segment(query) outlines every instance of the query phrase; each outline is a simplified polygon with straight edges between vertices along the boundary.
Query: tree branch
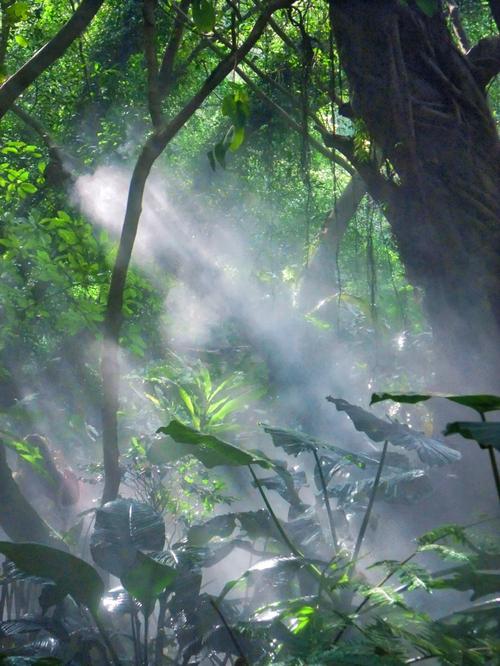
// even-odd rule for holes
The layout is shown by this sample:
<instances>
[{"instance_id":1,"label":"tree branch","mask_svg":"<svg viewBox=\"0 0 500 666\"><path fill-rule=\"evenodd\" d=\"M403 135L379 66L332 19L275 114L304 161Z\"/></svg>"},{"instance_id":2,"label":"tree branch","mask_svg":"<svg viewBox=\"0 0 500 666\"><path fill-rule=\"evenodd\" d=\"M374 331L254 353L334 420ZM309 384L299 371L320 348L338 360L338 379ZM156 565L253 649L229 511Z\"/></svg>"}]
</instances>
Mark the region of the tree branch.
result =
<instances>
[{"instance_id":1,"label":"tree branch","mask_svg":"<svg viewBox=\"0 0 500 666\"><path fill-rule=\"evenodd\" d=\"M23 122L39 136L46 147L48 151L51 165L59 174L58 180L63 180L68 179L75 180L76 176L68 166L70 160L64 153L47 130L40 122L39 120L21 108L17 104L13 104L10 110Z\"/></svg>"},{"instance_id":2,"label":"tree branch","mask_svg":"<svg viewBox=\"0 0 500 666\"><path fill-rule=\"evenodd\" d=\"M170 141L192 116L205 100L254 46L268 25L269 19L275 11L290 6L294 0L271 0L257 18L249 35L237 50L228 54L215 68L198 91L175 117L161 129L154 132L144 144L135 167L130 184L126 211L116 260L113 268L104 324L104 340L102 361L103 399L103 453L105 480L102 502L112 501L117 496L121 479L119 457L117 413L119 404L119 338L122 322L123 295L129 266L142 208L143 196L147 179L154 163Z\"/></svg>"},{"instance_id":3,"label":"tree branch","mask_svg":"<svg viewBox=\"0 0 500 666\"><path fill-rule=\"evenodd\" d=\"M161 124L162 120L161 101L160 102L159 88L158 65L156 53L156 22L155 13L157 6L157 0L143 0L143 22L144 44L144 52L147 70L148 94L148 105L153 127L158 128Z\"/></svg>"},{"instance_id":4,"label":"tree branch","mask_svg":"<svg viewBox=\"0 0 500 666\"><path fill-rule=\"evenodd\" d=\"M490 82L500 71L500 36L496 36L482 39L468 52L467 56L468 60L472 67L474 76L479 86L484 90Z\"/></svg>"},{"instance_id":5,"label":"tree branch","mask_svg":"<svg viewBox=\"0 0 500 666\"><path fill-rule=\"evenodd\" d=\"M175 58L180 45L184 29L183 15L187 12L190 4L190 0L181 0L180 4L175 6L176 13L170 39L165 50L159 74L159 90L160 98L164 99L169 92L173 79L173 70L175 62Z\"/></svg>"},{"instance_id":6,"label":"tree branch","mask_svg":"<svg viewBox=\"0 0 500 666\"><path fill-rule=\"evenodd\" d=\"M461 20L459 8L455 0L448 0L448 10L453 30L463 53L466 53L470 48L470 43L468 37Z\"/></svg>"},{"instance_id":7,"label":"tree branch","mask_svg":"<svg viewBox=\"0 0 500 666\"><path fill-rule=\"evenodd\" d=\"M0 88L0 120L15 101L36 79L40 75L62 56L77 37L84 32L102 5L105 0L83 0L73 15L60 31L14 74L6 80Z\"/></svg>"}]
</instances>

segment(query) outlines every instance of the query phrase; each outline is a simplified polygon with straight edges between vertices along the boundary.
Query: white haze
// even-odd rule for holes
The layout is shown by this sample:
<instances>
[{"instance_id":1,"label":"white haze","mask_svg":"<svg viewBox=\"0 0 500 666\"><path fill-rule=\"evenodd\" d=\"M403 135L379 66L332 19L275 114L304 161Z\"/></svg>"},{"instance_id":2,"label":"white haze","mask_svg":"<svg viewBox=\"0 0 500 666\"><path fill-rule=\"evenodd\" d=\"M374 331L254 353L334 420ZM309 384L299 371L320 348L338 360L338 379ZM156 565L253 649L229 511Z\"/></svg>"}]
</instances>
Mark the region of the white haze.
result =
<instances>
[{"instance_id":1,"label":"white haze","mask_svg":"<svg viewBox=\"0 0 500 666\"><path fill-rule=\"evenodd\" d=\"M165 346L181 352L190 347L224 344L220 337L223 322L233 318L239 321L238 330L248 336L249 345L267 350L266 360L280 387L280 393L273 405L273 425L288 427L300 424L308 431L347 448L356 447L360 440L346 416L338 414L324 399L327 394L332 394L357 402L361 397L367 404L370 394L365 370L361 369L350 350L329 332L325 334L305 325L303 316L292 308L291 297L271 295L255 276L259 268L250 254L248 240L243 233L223 220L228 216L207 203L206 197L192 193L167 172L155 170L146 188L141 219L132 262L151 277L153 283L174 272L178 279L164 303L170 323L164 332ZM438 520L461 520L467 517L457 509L456 493L459 484L451 482L449 501L443 502L441 516L427 510L420 512L418 507L380 506L376 511L384 518L376 533L367 533L367 544L381 557L405 557L411 547L409 538L436 525ZM117 237L122 226L131 172L121 167L107 166L79 178L74 189L74 201L92 222ZM248 553L241 553L229 567L242 572L248 565ZM434 482L443 485L455 471L451 467L440 471ZM257 497L243 498L243 509L261 508ZM247 221L241 216L237 228L245 230ZM228 565L225 561L221 579L227 579ZM310 465L302 456L298 463ZM273 502L281 503L273 494ZM278 457L285 457L280 449Z\"/></svg>"}]
</instances>

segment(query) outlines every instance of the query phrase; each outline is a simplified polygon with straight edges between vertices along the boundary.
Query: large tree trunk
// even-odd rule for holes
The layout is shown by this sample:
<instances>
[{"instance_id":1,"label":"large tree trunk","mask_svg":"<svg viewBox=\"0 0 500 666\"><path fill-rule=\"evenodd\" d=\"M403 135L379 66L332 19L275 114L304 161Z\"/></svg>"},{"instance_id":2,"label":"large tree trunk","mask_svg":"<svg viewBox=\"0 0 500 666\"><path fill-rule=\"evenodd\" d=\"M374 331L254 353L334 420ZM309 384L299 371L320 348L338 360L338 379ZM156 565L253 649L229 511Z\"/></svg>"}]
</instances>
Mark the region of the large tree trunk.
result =
<instances>
[{"instance_id":1,"label":"large tree trunk","mask_svg":"<svg viewBox=\"0 0 500 666\"><path fill-rule=\"evenodd\" d=\"M57 547L64 548L64 544L53 535L49 527L41 518L21 492L13 477L8 464L4 445L0 441L0 525L8 536L14 541L25 541L36 542Z\"/></svg>"},{"instance_id":2,"label":"large tree trunk","mask_svg":"<svg viewBox=\"0 0 500 666\"><path fill-rule=\"evenodd\" d=\"M336 37L350 85L354 113L363 119L371 136L397 173L397 186L386 203L386 213L394 232L409 279L424 289L426 309L434 332L438 379L440 386L465 390L498 390L500 381L500 154L498 137L485 92L485 76L453 44L440 10L430 18L411 0L407 4L394 0L330 0Z\"/></svg>"}]
</instances>

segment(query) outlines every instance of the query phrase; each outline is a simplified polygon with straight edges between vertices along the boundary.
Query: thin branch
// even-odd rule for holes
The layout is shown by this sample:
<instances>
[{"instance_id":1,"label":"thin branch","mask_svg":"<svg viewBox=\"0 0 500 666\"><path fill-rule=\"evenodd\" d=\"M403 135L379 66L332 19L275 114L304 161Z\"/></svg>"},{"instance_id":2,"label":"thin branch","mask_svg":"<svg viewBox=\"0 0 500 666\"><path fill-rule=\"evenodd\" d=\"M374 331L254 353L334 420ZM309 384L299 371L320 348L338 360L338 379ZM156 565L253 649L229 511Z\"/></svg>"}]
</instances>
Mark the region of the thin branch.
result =
<instances>
[{"instance_id":1,"label":"thin branch","mask_svg":"<svg viewBox=\"0 0 500 666\"><path fill-rule=\"evenodd\" d=\"M448 10L453 30L463 53L466 53L470 48L470 43L466 32L462 23L459 8L455 0L448 0Z\"/></svg>"},{"instance_id":2,"label":"thin branch","mask_svg":"<svg viewBox=\"0 0 500 666\"><path fill-rule=\"evenodd\" d=\"M0 38L0 75L3 75L5 72L5 61L11 29L11 24L7 17L6 10L6 4L5 0L1 0L0 5L2 25L1 29Z\"/></svg>"},{"instance_id":3,"label":"thin branch","mask_svg":"<svg viewBox=\"0 0 500 666\"><path fill-rule=\"evenodd\" d=\"M156 21L155 14L157 6L157 0L143 0L143 22L144 44L144 52L147 70L148 92L148 105L151 118L154 127L156 128L160 126L162 122L161 102L159 92L159 74L156 50Z\"/></svg>"},{"instance_id":4,"label":"thin branch","mask_svg":"<svg viewBox=\"0 0 500 666\"><path fill-rule=\"evenodd\" d=\"M77 37L83 33L103 4L105 0L83 0L74 14L69 20L52 39L34 54L32 58L28 61L0 87L0 120L15 101L39 76L62 56Z\"/></svg>"},{"instance_id":5,"label":"thin branch","mask_svg":"<svg viewBox=\"0 0 500 666\"><path fill-rule=\"evenodd\" d=\"M27 112L16 104L13 104L10 110L31 129L38 135L47 149L50 157L52 161L60 171L62 177L74 180L76 176L67 166L69 160L59 145L55 141L51 135L38 119Z\"/></svg>"},{"instance_id":6,"label":"thin branch","mask_svg":"<svg viewBox=\"0 0 500 666\"><path fill-rule=\"evenodd\" d=\"M170 90L173 80L173 74L176 55L180 46L184 29L183 15L187 12L190 4L190 0L182 0L178 5L174 5L176 13L171 36L164 53L159 75L159 90L160 98L164 99Z\"/></svg>"},{"instance_id":7,"label":"thin branch","mask_svg":"<svg viewBox=\"0 0 500 666\"><path fill-rule=\"evenodd\" d=\"M467 54L467 58L473 69L474 77L483 91L492 80L500 71L500 36L481 39Z\"/></svg>"}]
</instances>

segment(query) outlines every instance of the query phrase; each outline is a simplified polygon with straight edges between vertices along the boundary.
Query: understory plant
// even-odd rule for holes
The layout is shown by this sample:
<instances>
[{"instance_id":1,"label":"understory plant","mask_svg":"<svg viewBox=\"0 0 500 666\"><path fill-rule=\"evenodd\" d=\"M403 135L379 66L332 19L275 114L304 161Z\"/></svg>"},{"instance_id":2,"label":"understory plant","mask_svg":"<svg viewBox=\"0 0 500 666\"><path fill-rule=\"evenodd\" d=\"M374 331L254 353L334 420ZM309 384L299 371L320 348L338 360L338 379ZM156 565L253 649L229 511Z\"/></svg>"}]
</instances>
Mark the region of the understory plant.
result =
<instances>
[{"instance_id":1,"label":"understory plant","mask_svg":"<svg viewBox=\"0 0 500 666\"><path fill-rule=\"evenodd\" d=\"M469 526L443 525L419 537L404 559L374 560L367 549L367 538L377 502L415 502L430 491L427 470L456 462L460 455L442 442L395 421L384 420L342 399L330 397L329 401L378 447L355 452L299 432L264 426L275 447L286 452L286 460L242 448L173 419L143 452L153 468L191 457L209 471L219 467L240 468L241 485L253 487L262 508L221 513L195 524L184 524L180 535L168 534L163 516L148 502L122 497L95 510L89 550L97 568L119 579L106 591L98 569L71 554L32 544L0 543L0 551L8 557L0 590L0 647L3 663L162 664L303 664L408 664L428 660L445 665L494 664L499 652L500 620L498 603L500 543L491 536L491 521L486 517ZM447 612L432 610L431 596L445 595ZM241 575L228 575L243 558L247 563Z\"/></svg>"}]
</instances>

